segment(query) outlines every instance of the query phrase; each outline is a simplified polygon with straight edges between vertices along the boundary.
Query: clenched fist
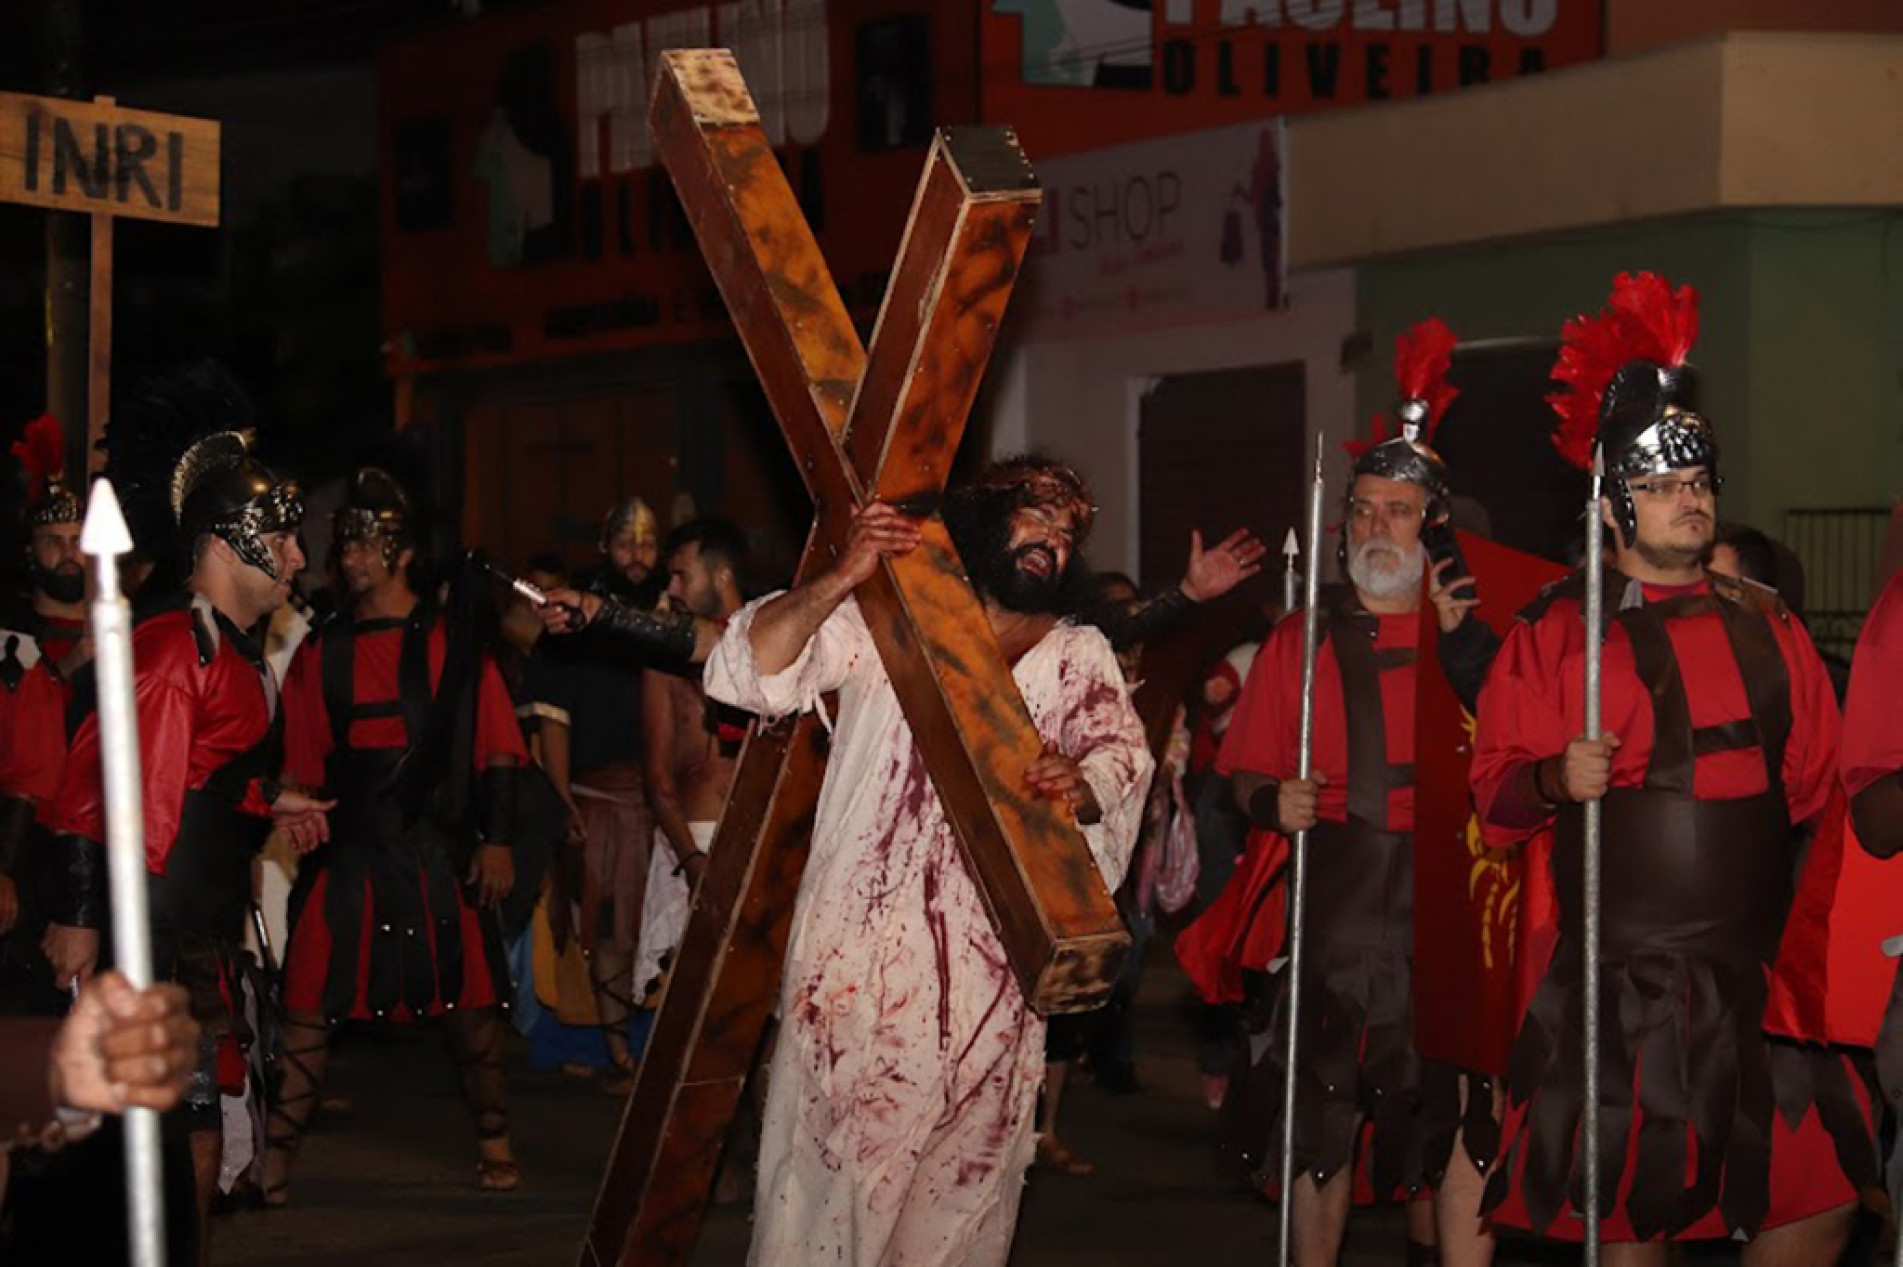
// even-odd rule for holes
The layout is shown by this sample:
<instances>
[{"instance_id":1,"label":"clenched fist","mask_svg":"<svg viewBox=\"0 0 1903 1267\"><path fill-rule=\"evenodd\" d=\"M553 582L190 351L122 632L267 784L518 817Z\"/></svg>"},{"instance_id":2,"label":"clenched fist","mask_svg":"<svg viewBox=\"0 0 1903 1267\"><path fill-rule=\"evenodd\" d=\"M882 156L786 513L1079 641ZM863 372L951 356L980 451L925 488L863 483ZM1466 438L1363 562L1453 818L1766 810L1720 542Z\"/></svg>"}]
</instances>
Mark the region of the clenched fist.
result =
<instances>
[{"instance_id":1,"label":"clenched fist","mask_svg":"<svg viewBox=\"0 0 1903 1267\"><path fill-rule=\"evenodd\" d=\"M1608 733L1595 740L1582 738L1571 741L1559 759L1558 790L1566 801L1579 802L1601 799L1609 786L1612 753L1621 745L1618 736Z\"/></svg>"}]
</instances>

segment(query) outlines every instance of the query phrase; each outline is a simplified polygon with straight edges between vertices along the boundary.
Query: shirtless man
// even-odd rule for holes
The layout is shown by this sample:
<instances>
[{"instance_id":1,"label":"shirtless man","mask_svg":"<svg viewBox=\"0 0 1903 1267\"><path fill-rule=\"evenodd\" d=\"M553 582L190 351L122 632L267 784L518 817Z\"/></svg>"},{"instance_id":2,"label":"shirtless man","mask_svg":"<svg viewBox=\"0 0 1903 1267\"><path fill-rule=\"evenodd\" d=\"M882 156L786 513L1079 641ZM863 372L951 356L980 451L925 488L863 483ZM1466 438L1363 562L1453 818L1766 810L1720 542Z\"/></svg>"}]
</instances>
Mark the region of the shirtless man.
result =
<instances>
[{"instance_id":1,"label":"shirtless man","mask_svg":"<svg viewBox=\"0 0 1903 1267\"><path fill-rule=\"evenodd\" d=\"M660 975L662 959L679 946L694 888L704 872L710 847L726 798L746 729L747 715L706 700L698 676L686 677L651 667L642 672L641 702L646 785L657 827L635 968L637 993ZM666 544L667 601L702 621L722 624L744 604L740 578L745 569L746 540L738 528L722 518L700 518L676 528Z\"/></svg>"}]
</instances>

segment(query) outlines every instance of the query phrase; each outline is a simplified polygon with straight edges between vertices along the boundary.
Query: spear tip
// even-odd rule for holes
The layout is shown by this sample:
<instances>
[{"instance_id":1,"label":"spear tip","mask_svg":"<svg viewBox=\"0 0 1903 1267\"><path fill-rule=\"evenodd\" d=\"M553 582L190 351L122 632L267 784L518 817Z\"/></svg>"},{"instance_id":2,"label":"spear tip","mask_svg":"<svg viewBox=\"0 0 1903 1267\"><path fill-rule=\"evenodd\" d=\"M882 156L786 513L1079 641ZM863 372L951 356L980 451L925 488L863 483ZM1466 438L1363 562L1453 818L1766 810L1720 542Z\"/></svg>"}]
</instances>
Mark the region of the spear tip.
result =
<instances>
[{"instance_id":1,"label":"spear tip","mask_svg":"<svg viewBox=\"0 0 1903 1267\"><path fill-rule=\"evenodd\" d=\"M1291 560L1300 555L1300 544L1298 535L1293 527L1289 527L1282 548L1283 555Z\"/></svg>"},{"instance_id":2,"label":"spear tip","mask_svg":"<svg viewBox=\"0 0 1903 1267\"><path fill-rule=\"evenodd\" d=\"M110 482L103 478L95 481L82 527L80 546L82 552L92 557L124 555L133 549L133 542L119 502Z\"/></svg>"}]
</instances>

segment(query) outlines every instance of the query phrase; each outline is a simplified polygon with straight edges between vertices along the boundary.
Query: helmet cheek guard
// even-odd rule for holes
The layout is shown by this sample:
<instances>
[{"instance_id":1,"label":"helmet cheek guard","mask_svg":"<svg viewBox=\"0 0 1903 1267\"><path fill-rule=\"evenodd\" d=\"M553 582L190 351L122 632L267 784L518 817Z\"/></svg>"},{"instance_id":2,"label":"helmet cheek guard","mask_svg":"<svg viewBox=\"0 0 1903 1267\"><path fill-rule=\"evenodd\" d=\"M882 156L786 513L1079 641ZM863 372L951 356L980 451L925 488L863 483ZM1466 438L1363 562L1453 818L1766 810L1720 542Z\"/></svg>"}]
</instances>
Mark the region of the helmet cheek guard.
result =
<instances>
[{"instance_id":1,"label":"helmet cheek guard","mask_svg":"<svg viewBox=\"0 0 1903 1267\"><path fill-rule=\"evenodd\" d=\"M385 568L394 574L397 570L402 551L410 546L406 525L399 519L364 507L347 507L337 512L335 535L338 541L344 543L377 543Z\"/></svg>"},{"instance_id":2,"label":"helmet cheek guard","mask_svg":"<svg viewBox=\"0 0 1903 1267\"><path fill-rule=\"evenodd\" d=\"M283 580L265 536L299 530L305 510L296 482L281 480L249 453L249 436L227 432L213 435L193 445L180 460L174 474L172 490L173 513L187 547L208 534L225 542L244 563L259 570L272 580Z\"/></svg>"},{"instance_id":3,"label":"helmet cheek guard","mask_svg":"<svg viewBox=\"0 0 1903 1267\"><path fill-rule=\"evenodd\" d=\"M351 478L344 505L336 512L333 522L335 539L341 543L377 543L386 569L393 574L397 572L402 553L415 544L411 524L412 511L409 497L397 480L383 469L372 466L359 469Z\"/></svg>"},{"instance_id":4,"label":"helmet cheek guard","mask_svg":"<svg viewBox=\"0 0 1903 1267\"><path fill-rule=\"evenodd\" d=\"M1637 541L1636 506L1632 491L1626 479L1622 477L1605 482L1604 492L1611 505L1611 514L1621 548L1630 549Z\"/></svg>"},{"instance_id":5,"label":"helmet cheek guard","mask_svg":"<svg viewBox=\"0 0 1903 1267\"><path fill-rule=\"evenodd\" d=\"M212 525L210 532L229 544L242 561L260 570L272 580L281 580L276 559L264 538L279 533L297 531L304 516L304 508L296 484L289 482L273 482L261 493L248 501L234 514Z\"/></svg>"}]
</instances>

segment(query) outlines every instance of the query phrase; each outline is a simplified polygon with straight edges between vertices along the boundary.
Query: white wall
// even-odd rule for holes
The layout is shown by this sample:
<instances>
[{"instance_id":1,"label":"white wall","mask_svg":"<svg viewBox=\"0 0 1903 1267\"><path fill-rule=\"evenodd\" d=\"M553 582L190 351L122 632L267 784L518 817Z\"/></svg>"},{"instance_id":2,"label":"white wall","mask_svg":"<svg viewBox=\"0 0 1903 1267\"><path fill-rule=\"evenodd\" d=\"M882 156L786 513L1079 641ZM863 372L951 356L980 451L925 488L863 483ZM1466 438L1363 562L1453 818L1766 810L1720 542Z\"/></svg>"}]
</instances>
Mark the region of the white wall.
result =
<instances>
[{"instance_id":1,"label":"white wall","mask_svg":"<svg viewBox=\"0 0 1903 1267\"><path fill-rule=\"evenodd\" d=\"M1137 432L1142 391L1156 379L1174 373L1230 369L1300 361L1305 365L1306 413L1309 430L1324 432L1323 449L1331 486L1348 471L1340 443L1359 434L1364 421L1354 418L1354 380L1340 368L1342 341L1356 329L1355 272L1344 269L1295 274L1289 280L1289 307L1258 319L1113 337L1015 344L994 363L989 434L993 456L1034 447L1075 464L1090 482L1101 510L1089 553L1095 566L1135 573L1138 559Z\"/></svg>"}]
</instances>

